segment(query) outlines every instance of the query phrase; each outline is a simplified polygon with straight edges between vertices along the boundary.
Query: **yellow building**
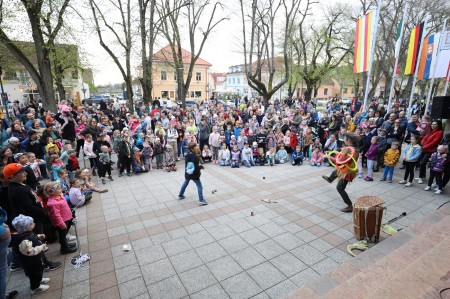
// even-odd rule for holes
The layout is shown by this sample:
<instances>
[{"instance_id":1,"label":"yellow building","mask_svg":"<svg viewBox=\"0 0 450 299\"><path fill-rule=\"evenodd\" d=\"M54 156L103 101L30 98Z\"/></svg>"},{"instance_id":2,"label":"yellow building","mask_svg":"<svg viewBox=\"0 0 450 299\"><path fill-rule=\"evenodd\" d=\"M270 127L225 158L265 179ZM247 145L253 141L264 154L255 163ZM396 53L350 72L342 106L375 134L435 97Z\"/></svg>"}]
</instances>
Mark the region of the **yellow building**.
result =
<instances>
[{"instance_id":1,"label":"yellow building","mask_svg":"<svg viewBox=\"0 0 450 299\"><path fill-rule=\"evenodd\" d=\"M174 67L172 53L169 45L168 45L153 55L153 94L153 98L169 98L172 100L178 100L177 91L177 71ZM186 98L193 99L207 99L209 90L209 75L208 70L213 65L199 57L194 66L190 86L186 94ZM182 54L184 66L184 81L186 80L191 58L191 53L183 49L182 50Z\"/></svg>"}]
</instances>

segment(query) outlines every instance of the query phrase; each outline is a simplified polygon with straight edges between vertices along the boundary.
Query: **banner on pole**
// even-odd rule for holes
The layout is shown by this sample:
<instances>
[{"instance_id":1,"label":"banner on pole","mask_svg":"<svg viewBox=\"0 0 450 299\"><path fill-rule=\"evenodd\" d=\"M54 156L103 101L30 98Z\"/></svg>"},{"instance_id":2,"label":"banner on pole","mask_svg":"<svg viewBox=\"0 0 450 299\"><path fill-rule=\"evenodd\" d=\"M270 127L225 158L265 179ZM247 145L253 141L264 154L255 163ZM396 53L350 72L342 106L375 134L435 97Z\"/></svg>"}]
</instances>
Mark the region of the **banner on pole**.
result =
<instances>
[{"instance_id":1,"label":"banner on pole","mask_svg":"<svg viewBox=\"0 0 450 299\"><path fill-rule=\"evenodd\" d=\"M423 30L424 26L424 22L423 22L416 26L412 29L408 48L408 53L406 63L405 71L404 73L405 75L414 74L417 66L417 60L419 56L419 51L422 38Z\"/></svg>"},{"instance_id":2,"label":"banner on pole","mask_svg":"<svg viewBox=\"0 0 450 299\"><path fill-rule=\"evenodd\" d=\"M356 22L356 28L354 46L354 67L353 72L356 73L367 72L369 67L369 63L371 52L372 39L373 27L373 12L368 12L367 14L360 18Z\"/></svg>"},{"instance_id":3,"label":"banner on pole","mask_svg":"<svg viewBox=\"0 0 450 299\"><path fill-rule=\"evenodd\" d=\"M440 37L440 33L436 33L424 39L421 56L418 74L418 80L430 79L433 74L434 63L437 58L437 55Z\"/></svg>"}]
</instances>

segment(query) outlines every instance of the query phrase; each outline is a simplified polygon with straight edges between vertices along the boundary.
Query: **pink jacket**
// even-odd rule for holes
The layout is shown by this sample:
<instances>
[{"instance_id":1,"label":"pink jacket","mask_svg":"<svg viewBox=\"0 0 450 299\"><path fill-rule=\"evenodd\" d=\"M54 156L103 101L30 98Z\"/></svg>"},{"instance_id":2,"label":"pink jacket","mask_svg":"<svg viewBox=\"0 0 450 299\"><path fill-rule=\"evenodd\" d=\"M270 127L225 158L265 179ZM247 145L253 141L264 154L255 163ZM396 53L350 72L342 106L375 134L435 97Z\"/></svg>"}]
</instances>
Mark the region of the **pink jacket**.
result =
<instances>
[{"instance_id":1,"label":"pink jacket","mask_svg":"<svg viewBox=\"0 0 450 299\"><path fill-rule=\"evenodd\" d=\"M56 196L49 196L47 206L48 215L52 223L56 227L60 227L64 225L66 221L72 219L72 213L65 199L62 195Z\"/></svg>"},{"instance_id":2,"label":"pink jacket","mask_svg":"<svg viewBox=\"0 0 450 299\"><path fill-rule=\"evenodd\" d=\"M321 163L322 163L324 155L322 152L319 152L313 151L312 156L310 159L310 162Z\"/></svg>"}]
</instances>

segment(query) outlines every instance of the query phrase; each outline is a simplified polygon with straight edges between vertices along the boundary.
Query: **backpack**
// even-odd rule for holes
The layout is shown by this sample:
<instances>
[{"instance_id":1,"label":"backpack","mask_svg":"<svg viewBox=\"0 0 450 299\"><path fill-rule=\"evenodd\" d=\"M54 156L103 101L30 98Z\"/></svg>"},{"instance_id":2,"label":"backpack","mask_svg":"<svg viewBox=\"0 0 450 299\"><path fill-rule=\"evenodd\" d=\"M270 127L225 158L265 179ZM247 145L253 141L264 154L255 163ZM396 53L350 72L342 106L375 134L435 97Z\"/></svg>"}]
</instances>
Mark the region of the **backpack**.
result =
<instances>
[{"instance_id":1,"label":"backpack","mask_svg":"<svg viewBox=\"0 0 450 299\"><path fill-rule=\"evenodd\" d=\"M195 170L195 166L193 162L188 162L186 166L186 173L190 175L192 175L193 174Z\"/></svg>"}]
</instances>

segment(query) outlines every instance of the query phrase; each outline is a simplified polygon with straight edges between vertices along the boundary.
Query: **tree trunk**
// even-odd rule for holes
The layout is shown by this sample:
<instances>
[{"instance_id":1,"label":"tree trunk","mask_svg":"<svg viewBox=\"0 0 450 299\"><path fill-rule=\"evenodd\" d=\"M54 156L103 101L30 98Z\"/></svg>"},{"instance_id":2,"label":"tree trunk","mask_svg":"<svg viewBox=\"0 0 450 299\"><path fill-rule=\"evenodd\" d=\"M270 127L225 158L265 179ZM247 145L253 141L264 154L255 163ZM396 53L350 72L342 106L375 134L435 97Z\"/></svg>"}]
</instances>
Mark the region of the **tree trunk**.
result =
<instances>
[{"instance_id":1,"label":"tree trunk","mask_svg":"<svg viewBox=\"0 0 450 299\"><path fill-rule=\"evenodd\" d=\"M56 90L59 95L59 101L67 100L66 99L66 94L63 84L60 82L56 82Z\"/></svg>"}]
</instances>

